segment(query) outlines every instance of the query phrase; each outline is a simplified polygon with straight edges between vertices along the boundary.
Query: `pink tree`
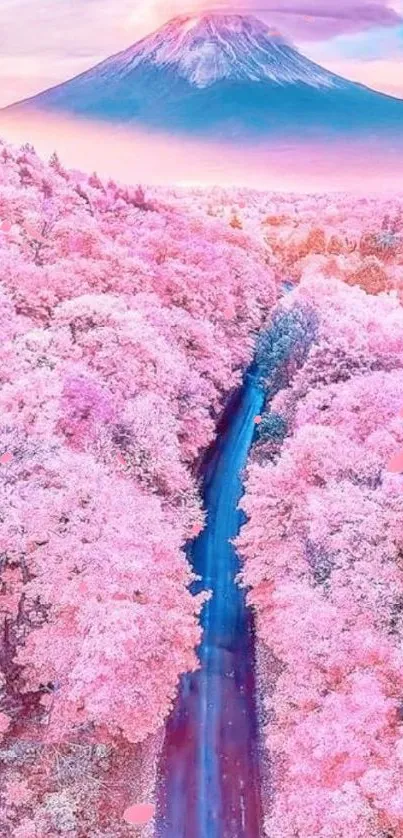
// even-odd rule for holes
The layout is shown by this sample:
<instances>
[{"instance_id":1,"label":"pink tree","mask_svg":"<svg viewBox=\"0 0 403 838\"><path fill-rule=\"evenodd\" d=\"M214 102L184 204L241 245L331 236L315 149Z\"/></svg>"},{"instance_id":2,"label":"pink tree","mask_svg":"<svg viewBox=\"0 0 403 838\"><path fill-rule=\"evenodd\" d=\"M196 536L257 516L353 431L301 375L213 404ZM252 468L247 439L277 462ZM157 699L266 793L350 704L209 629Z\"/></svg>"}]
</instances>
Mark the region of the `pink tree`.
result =
<instances>
[{"instance_id":1,"label":"pink tree","mask_svg":"<svg viewBox=\"0 0 403 838\"><path fill-rule=\"evenodd\" d=\"M249 601L255 607L262 662L268 648L273 662L270 670L263 667L268 717L266 736L273 764L276 798L267 810L267 834L278 836L342 836L353 834L368 838L384 829L403 836L403 813L399 788L403 683L401 650L403 586L401 565L403 514L401 477L384 472L390 455L403 443L403 422L397 415L403 399L403 373L400 360L403 325L402 311L396 298L376 298L324 278L306 279L282 304L285 309L299 301L314 307L318 317L317 335L304 366L270 406L287 419L287 438L272 461L251 463L243 507L249 518L237 542L245 560L242 579L249 588Z\"/></svg>"}]
</instances>

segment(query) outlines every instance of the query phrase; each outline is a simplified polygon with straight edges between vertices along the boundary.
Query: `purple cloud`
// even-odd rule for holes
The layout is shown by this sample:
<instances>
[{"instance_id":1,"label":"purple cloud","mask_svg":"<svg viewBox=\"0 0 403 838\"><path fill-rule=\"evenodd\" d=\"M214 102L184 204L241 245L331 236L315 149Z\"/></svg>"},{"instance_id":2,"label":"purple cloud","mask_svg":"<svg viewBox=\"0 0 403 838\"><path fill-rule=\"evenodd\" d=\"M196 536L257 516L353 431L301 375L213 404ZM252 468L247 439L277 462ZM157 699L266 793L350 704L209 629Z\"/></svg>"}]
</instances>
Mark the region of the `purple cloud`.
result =
<instances>
[{"instance_id":1,"label":"purple cloud","mask_svg":"<svg viewBox=\"0 0 403 838\"><path fill-rule=\"evenodd\" d=\"M344 34L361 32L372 28L384 26L389 28L403 23L403 15L398 10L400 3L387 0L310 0L263 0L259 6L252 0L248 3L243 0L234 0L230 3L217 3L215 8L226 8L235 11L252 13L283 30L297 40L321 40ZM207 0L205 4L212 8Z\"/></svg>"}]
</instances>

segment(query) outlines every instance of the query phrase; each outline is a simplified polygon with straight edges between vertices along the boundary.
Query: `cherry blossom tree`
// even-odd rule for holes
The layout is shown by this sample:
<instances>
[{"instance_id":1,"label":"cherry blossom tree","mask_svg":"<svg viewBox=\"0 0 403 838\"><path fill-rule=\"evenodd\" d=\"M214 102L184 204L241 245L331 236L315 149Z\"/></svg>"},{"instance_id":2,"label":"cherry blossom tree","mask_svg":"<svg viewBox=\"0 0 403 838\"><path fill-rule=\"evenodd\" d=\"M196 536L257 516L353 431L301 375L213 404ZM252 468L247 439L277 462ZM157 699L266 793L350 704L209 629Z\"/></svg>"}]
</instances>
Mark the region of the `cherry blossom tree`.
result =
<instances>
[{"instance_id":1,"label":"cherry blossom tree","mask_svg":"<svg viewBox=\"0 0 403 838\"><path fill-rule=\"evenodd\" d=\"M401 362L403 323L402 309L396 296L373 296L326 277L308 277L280 303L284 312L293 312L297 305L309 306L315 313L315 337L292 376L281 379L283 389L274 396L261 420L267 424L266 438L276 433L275 416L284 423L280 441L264 460L258 448L248 471L247 492L241 503L248 519L237 542L244 559L242 581L249 589L248 600L255 610L261 660L270 653L272 664L263 681L267 714L266 743L270 754L275 792L274 802L267 801L266 834L278 836L371 836L382 834L403 835L400 786L401 764L403 587L402 556L403 509L402 478L385 470L389 457L403 445L403 422L399 414L403 401L403 372ZM301 342L301 336L294 331L294 340Z\"/></svg>"},{"instance_id":2,"label":"cherry blossom tree","mask_svg":"<svg viewBox=\"0 0 403 838\"><path fill-rule=\"evenodd\" d=\"M2 625L0 734L5 763L0 831L23 838L62 834L67 829L80 836L129 836L131 827L122 819L136 787L140 801L154 789L156 759L165 720L175 698L180 674L198 666L195 651L200 639L199 613L204 599L189 592L193 577L182 546L202 529L204 520L194 466L212 440L226 394L237 386L253 354L254 338L276 300L275 275L265 249L254 237L216 217L206 219L142 188L131 189L67 170L55 154L46 166L28 145L18 150L2 144L0 178L0 323L3 341L0 351L0 609ZM106 749L98 764L97 748ZM104 764L109 782L101 779Z\"/></svg>"}]
</instances>

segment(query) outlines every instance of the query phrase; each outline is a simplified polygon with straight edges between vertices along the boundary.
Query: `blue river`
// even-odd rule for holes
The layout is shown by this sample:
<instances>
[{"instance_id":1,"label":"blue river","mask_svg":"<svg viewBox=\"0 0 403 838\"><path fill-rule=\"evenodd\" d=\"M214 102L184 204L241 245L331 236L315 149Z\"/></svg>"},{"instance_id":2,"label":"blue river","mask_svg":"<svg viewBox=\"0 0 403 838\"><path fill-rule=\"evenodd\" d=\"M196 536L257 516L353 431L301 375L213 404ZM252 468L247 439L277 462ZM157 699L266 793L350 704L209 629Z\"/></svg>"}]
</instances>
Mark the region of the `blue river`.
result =
<instances>
[{"instance_id":1,"label":"blue river","mask_svg":"<svg viewBox=\"0 0 403 838\"><path fill-rule=\"evenodd\" d=\"M202 581L194 584L193 590L209 589L213 595L203 608L202 618L203 638L199 649L200 671L182 676L175 706L167 723L165 741L159 770L156 830L156 838L259 838L263 835L262 822L259 727L256 697L253 625L252 616L245 602L245 592L234 582L240 567L239 560L230 540L236 536L242 522L238 504L243 492L242 476L256 428L255 419L262 409L265 397L256 372L250 371L245 377L243 386L230 402L215 444L203 463L203 495L207 518L206 528L188 549L189 560Z\"/></svg>"}]
</instances>

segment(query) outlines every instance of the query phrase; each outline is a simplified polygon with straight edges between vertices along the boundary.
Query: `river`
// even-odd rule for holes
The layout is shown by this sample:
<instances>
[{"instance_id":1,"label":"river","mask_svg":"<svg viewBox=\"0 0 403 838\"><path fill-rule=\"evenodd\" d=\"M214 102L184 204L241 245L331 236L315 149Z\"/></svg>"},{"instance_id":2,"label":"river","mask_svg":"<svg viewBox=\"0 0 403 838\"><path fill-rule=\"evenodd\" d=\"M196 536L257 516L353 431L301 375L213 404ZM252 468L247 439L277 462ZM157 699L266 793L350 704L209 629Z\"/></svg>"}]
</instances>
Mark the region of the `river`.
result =
<instances>
[{"instance_id":1,"label":"river","mask_svg":"<svg viewBox=\"0 0 403 838\"><path fill-rule=\"evenodd\" d=\"M229 404L214 447L208 454L202 468L204 505L207 512L206 528L189 548L189 561L203 580L195 585L194 590L207 589L213 592L202 613L203 639L198 651L201 666L198 672L182 676L175 706L168 720L159 776L156 827L156 838L260 838L263 834L259 766L259 740L255 686L254 636L252 616L245 603L245 592L234 582L239 569L239 560L229 540L236 536L241 524L241 514L237 508L243 489L241 479L256 428L255 419L264 404L264 392L259 385L256 373L248 372L245 377L243 386Z\"/></svg>"}]
</instances>

